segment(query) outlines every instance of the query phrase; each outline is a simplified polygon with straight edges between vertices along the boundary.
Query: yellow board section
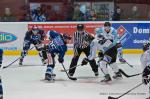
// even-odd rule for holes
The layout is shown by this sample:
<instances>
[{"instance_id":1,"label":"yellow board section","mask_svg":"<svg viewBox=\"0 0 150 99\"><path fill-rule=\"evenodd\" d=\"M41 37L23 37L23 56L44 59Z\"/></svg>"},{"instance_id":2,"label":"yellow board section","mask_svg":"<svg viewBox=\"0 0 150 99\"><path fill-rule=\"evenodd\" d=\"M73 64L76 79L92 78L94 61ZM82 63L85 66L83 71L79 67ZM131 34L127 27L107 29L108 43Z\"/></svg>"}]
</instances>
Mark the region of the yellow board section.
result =
<instances>
[{"instance_id":1,"label":"yellow board section","mask_svg":"<svg viewBox=\"0 0 150 99\"><path fill-rule=\"evenodd\" d=\"M143 51L139 49L124 49L123 52L125 54L139 54L143 53ZM21 50L16 50L18 51L4 51L4 55L20 55L21 54ZM32 50L28 52L28 55L38 55L38 52L36 50ZM73 55L73 50L68 50L66 54L67 55Z\"/></svg>"}]
</instances>

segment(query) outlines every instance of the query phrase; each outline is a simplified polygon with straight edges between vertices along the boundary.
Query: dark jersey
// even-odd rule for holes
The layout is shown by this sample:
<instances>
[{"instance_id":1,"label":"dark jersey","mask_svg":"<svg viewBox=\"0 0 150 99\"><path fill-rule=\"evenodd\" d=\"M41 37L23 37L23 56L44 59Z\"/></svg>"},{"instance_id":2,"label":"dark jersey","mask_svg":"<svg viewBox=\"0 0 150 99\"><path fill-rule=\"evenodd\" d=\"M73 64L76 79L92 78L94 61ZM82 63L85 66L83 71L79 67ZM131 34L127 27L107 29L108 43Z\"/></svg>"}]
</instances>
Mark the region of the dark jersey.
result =
<instances>
[{"instance_id":1,"label":"dark jersey","mask_svg":"<svg viewBox=\"0 0 150 99\"><path fill-rule=\"evenodd\" d=\"M62 37L58 32L54 31L51 30L50 32L49 30L47 34L51 41L48 45L49 52L53 55L58 54L58 57L62 59L64 58L65 53L67 50L67 46L64 42L63 38Z\"/></svg>"},{"instance_id":2,"label":"dark jersey","mask_svg":"<svg viewBox=\"0 0 150 99\"><path fill-rule=\"evenodd\" d=\"M38 30L38 33L37 34L33 34L32 30L28 30L30 31L27 31L25 36L24 41L27 41L34 44L41 43L42 40L43 42L45 35L45 34L43 30Z\"/></svg>"}]
</instances>

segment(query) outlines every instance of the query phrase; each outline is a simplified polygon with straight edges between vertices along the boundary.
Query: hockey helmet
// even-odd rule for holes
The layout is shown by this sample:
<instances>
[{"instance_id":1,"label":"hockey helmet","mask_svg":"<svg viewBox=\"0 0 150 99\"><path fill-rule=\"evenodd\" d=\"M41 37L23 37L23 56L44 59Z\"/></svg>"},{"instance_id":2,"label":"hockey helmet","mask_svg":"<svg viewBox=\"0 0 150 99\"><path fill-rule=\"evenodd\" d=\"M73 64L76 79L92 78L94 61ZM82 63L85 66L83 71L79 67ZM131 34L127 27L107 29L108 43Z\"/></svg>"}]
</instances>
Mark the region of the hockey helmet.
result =
<instances>
[{"instance_id":1,"label":"hockey helmet","mask_svg":"<svg viewBox=\"0 0 150 99\"><path fill-rule=\"evenodd\" d=\"M77 30L80 31L84 30L84 25L82 24L77 24Z\"/></svg>"},{"instance_id":2,"label":"hockey helmet","mask_svg":"<svg viewBox=\"0 0 150 99\"><path fill-rule=\"evenodd\" d=\"M110 22L105 22L104 24L104 28L107 33L109 33L110 32L111 24Z\"/></svg>"},{"instance_id":3,"label":"hockey helmet","mask_svg":"<svg viewBox=\"0 0 150 99\"><path fill-rule=\"evenodd\" d=\"M146 51L150 49L150 43L144 43L143 46L143 51Z\"/></svg>"}]
</instances>

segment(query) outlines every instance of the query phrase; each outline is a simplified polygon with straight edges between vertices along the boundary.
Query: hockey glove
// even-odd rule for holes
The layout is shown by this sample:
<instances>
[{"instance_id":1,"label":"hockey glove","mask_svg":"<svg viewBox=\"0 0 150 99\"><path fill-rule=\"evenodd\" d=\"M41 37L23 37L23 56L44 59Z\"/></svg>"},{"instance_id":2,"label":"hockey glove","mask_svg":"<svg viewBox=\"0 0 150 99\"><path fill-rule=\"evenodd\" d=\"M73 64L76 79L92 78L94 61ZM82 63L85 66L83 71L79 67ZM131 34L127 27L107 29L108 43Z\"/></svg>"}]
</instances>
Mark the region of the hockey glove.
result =
<instances>
[{"instance_id":1,"label":"hockey glove","mask_svg":"<svg viewBox=\"0 0 150 99\"><path fill-rule=\"evenodd\" d=\"M116 47L118 48L122 47L122 44L121 43L117 43Z\"/></svg>"},{"instance_id":2,"label":"hockey glove","mask_svg":"<svg viewBox=\"0 0 150 99\"><path fill-rule=\"evenodd\" d=\"M89 62L88 58L84 58L82 61L81 66L86 65L87 65L88 61Z\"/></svg>"},{"instance_id":3,"label":"hockey glove","mask_svg":"<svg viewBox=\"0 0 150 99\"><path fill-rule=\"evenodd\" d=\"M98 51L98 56L100 60L102 60L104 56L103 52L101 50L99 53Z\"/></svg>"},{"instance_id":4,"label":"hockey glove","mask_svg":"<svg viewBox=\"0 0 150 99\"><path fill-rule=\"evenodd\" d=\"M104 40L100 40L97 42L101 45L103 45L106 41L106 39L102 39Z\"/></svg>"},{"instance_id":5,"label":"hockey glove","mask_svg":"<svg viewBox=\"0 0 150 99\"><path fill-rule=\"evenodd\" d=\"M150 73L150 67L148 66L146 67L145 68L143 72L142 78L142 82L147 85L150 81L150 78L148 76Z\"/></svg>"},{"instance_id":6,"label":"hockey glove","mask_svg":"<svg viewBox=\"0 0 150 99\"><path fill-rule=\"evenodd\" d=\"M62 58L58 58L59 63L63 63L64 61L64 59Z\"/></svg>"}]
</instances>

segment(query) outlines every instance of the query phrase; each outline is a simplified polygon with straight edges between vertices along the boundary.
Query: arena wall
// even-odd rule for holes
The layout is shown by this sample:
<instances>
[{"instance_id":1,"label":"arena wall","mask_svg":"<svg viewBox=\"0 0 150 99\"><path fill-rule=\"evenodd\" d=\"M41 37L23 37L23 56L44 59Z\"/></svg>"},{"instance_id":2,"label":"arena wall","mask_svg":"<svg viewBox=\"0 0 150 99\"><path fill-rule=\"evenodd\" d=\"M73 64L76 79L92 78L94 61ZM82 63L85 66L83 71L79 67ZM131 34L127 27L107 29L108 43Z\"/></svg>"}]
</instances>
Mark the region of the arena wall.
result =
<instances>
[{"instance_id":1,"label":"arena wall","mask_svg":"<svg viewBox=\"0 0 150 99\"><path fill-rule=\"evenodd\" d=\"M30 28L34 25L36 25L41 29L45 30L45 34L48 30L55 30L61 33L66 33L72 35L76 29L76 25L80 23L81 23L85 24L86 28L86 30L94 35L94 29L99 27L103 26L104 21L89 22L83 21L85 22L36 22L38 23L30 22L1 22L0 25L0 49L1 47L4 51L4 55L20 55L23 45L24 37L27 30L32 29ZM117 29L119 35L121 40L121 42L123 45L123 52L126 54L141 54L142 52L142 44L148 42L149 42L150 28L150 21L125 21L113 22L112 20L112 26ZM69 45L68 43L68 49L67 54L69 55L73 54L72 45L72 40ZM29 55L37 55L38 52L34 49L28 52Z\"/></svg>"}]
</instances>

